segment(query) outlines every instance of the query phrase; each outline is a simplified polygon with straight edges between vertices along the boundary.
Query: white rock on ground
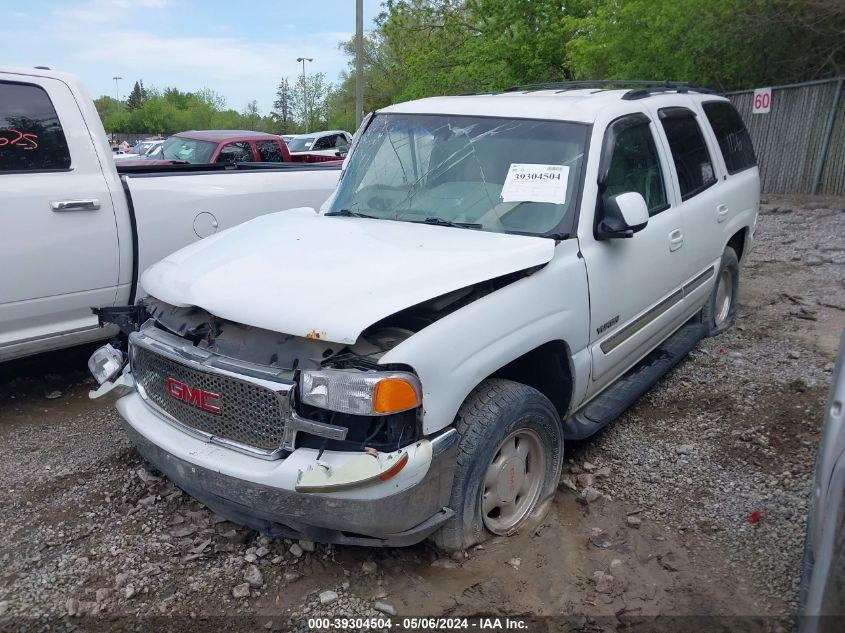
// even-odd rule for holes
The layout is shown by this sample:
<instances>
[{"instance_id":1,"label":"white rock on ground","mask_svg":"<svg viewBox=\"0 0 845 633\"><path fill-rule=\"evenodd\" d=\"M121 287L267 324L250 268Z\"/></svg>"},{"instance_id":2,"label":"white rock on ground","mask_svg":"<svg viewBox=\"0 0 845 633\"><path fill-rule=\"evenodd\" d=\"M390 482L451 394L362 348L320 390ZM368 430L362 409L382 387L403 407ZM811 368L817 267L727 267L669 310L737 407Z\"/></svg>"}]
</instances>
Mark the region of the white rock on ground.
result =
<instances>
[{"instance_id":1,"label":"white rock on ground","mask_svg":"<svg viewBox=\"0 0 845 633\"><path fill-rule=\"evenodd\" d=\"M394 606L383 602L378 601L374 603L374 610L387 614L391 616L396 616L397 612Z\"/></svg>"}]
</instances>

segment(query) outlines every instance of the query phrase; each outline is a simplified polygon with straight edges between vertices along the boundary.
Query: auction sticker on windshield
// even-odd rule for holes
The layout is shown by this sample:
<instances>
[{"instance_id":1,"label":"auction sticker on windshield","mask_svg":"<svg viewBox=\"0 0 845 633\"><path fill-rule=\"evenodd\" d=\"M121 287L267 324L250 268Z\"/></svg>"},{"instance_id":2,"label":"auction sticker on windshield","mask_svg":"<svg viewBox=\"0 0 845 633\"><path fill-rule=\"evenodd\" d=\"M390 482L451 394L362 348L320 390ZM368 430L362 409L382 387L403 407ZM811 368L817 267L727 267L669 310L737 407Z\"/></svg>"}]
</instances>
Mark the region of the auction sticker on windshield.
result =
<instances>
[{"instance_id":1,"label":"auction sticker on windshield","mask_svg":"<svg viewBox=\"0 0 845 633\"><path fill-rule=\"evenodd\" d=\"M565 202L569 170L568 166L544 164L527 164L515 163L510 165L501 193L503 202L543 202L557 204L561 204Z\"/></svg>"}]
</instances>

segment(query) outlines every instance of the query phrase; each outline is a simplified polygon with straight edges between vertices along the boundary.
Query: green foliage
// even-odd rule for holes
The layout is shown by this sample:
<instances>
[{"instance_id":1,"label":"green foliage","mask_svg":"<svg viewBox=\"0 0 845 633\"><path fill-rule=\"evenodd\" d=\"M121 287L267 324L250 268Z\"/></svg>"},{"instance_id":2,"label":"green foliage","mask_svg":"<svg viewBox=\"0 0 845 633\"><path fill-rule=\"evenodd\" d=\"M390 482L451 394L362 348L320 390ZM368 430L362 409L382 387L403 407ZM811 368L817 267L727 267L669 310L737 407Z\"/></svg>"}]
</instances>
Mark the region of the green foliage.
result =
<instances>
[{"instance_id":1,"label":"green foliage","mask_svg":"<svg viewBox=\"0 0 845 633\"><path fill-rule=\"evenodd\" d=\"M147 97L147 93L143 86L143 82L139 80L135 82L134 86L127 100L126 105L128 110L133 111L141 107Z\"/></svg>"},{"instance_id":2,"label":"green foliage","mask_svg":"<svg viewBox=\"0 0 845 633\"><path fill-rule=\"evenodd\" d=\"M331 84L327 83L325 73L300 75L290 93L290 106L292 114L298 124L298 128L302 131L315 131L324 127L327 116L327 98L332 88Z\"/></svg>"},{"instance_id":3,"label":"green foliage","mask_svg":"<svg viewBox=\"0 0 845 633\"><path fill-rule=\"evenodd\" d=\"M226 99L211 89L203 89L193 93L181 91L171 86L161 91L144 88L140 80L136 85L143 97L135 107L130 108L131 93L125 104L105 95L94 101L106 132L157 134L165 135L192 129L244 129L274 132L276 124L272 117L262 117L256 101L249 102L242 113L226 108Z\"/></svg>"},{"instance_id":4,"label":"green foliage","mask_svg":"<svg viewBox=\"0 0 845 633\"><path fill-rule=\"evenodd\" d=\"M386 0L375 30L365 38L363 79L365 112L398 101L434 95L500 90L510 85L572 79L642 79L691 81L725 91L836 76L845 73L845 5L839 0ZM333 124L354 118L354 40L341 46L352 62L328 100L328 120Z\"/></svg>"},{"instance_id":5,"label":"green foliage","mask_svg":"<svg viewBox=\"0 0 845 633\"><path fill-rule=\"evenodd\" d=\"M839 0L385 0L374 30L365 36L363 55L364 108L366 113L394 102L434 95L495 91L517 84L573 79L643 79L691 81L725 91L808 80L845 74L845 5ZM189 94L170 87L161 92L136 82L125 104L105 96L95 102L108 132L170 133L187 129L243 128L288 133L325 128L354 129L355 116L355 44L353 38L339 47L350 57L349 68L333 87L321 73L280 80L271 114L262 117L254 100L241 112L226 108L225 99L208 89Z\"/></svg>"},{"instance_id":6,"label":"green foliage","mask_svg":"<svg viewBox=\"0 0 845 633\"><path fill-rule=\"evenodd\" d=\"M293 102L292 88L287 77L283 77L278 86L271 116L274 121L279 134L287 134L295 131L297 125L294 117L292 100Z\"/></svg>"}]
</instances>

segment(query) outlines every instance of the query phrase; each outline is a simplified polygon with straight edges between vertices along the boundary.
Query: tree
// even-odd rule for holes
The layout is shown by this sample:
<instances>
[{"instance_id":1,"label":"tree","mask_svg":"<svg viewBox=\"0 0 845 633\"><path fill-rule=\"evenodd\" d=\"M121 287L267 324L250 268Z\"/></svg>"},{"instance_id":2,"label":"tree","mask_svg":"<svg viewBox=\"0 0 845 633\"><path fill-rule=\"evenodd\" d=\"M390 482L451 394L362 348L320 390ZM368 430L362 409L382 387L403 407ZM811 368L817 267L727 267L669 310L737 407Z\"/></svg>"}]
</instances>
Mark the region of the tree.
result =
<instances>
[{"instance_id":1,"label":"tree","mask_svg":"<svg viewBox=\"0 0 845 633\"><path fill-rule=\"evenodd\" d=\"M311 75L300 76L291 94L291 110L299 126L303 130L314 131L324 126L327 118L327 98L333 86L326 82L325 73L316 73Z\"/></svg>"},{"instance_id":2,"label":"tree","mask_svg":"<svg viewBox=\"0 0 845 633\"><path fill-rule=\"evenodd\" d=\"M245 129L254 130L258 130L261 126L261 114L256 100L249 102L241 115L244 122Z\"/></svg>"},{"instance_id":3,"label":"tree","mask_svg":"<svg viewBox=\"0 0 845 633\"><path fill-rule=\"evenodd\" d=\"M102 122L104 121L109 117L122 113L124 111L124 107L123 103L112 97L104 95L94 100L95 106Z\"/></svg>"},{"instance_id":4,"label":"tree","mask_svg":"<svg viewBox=\"0 0 845 633\"><path fill-rule=\"evenodd\" d=\"M282 134L288 133L293 131L295 127L295 123L293 115L292 102L293 98L291 93L292 89L287 77L283 77L278 86L276 93L276 98L273 104L273 109L271 115L275 122L277 131Z\"/></svg>"},{"instance_id":5,"label":"tree","mask_svg":"<svg viewBox=\"0 0 845 633\"><path fill-rule=\"evenodd\" d=\"M137 80L135 83L131 92L127 100L127 108L130 112L141 107L147 96L147 94L144 88L142 80Z\"/></svg>"}]
</instances>

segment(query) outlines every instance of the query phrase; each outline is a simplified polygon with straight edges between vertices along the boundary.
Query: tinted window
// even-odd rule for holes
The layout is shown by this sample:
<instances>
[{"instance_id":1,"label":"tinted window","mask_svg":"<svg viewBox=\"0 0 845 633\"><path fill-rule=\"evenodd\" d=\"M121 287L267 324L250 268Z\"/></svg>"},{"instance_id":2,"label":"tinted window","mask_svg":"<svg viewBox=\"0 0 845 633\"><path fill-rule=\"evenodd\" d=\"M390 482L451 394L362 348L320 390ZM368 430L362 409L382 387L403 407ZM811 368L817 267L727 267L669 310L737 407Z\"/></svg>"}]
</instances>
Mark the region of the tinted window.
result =
<instances>
[{"instance_id":1,"label":"tinted window","mask_svg":"<svg viewBox=\"0 0 845 633\"><path fill-rule=\"evenodd\" d=\"M279 143L272 141L258 141L256 144L261 161L268 162L283 162L283 154Z\"/></svg>"},{"instance_id":2,"label":"tinted window","mask_svg":"<svg viewBox=\"0 0 845 633\"><path fill-rule=\"evenodd\" d=\"M605 180L606 187L603 194L604 198L621 193L632 192L640 193L645 200L651 216L668 207L664 178L660 165L655 142L648 119L642 116L636 115L621 119L614 123L615 141L613 145L607 176Z\"/></svg>"},{"instance_id":3,"label":"tinted window","mask_svg":"<svg viewBox=\"0 0 845 633\"><path fill-rule=\"evenodd\" d=\"M739 114L729 102L709 102L704 104L703 108L716 136L729 173L732 174L756 165L757 163L750 137Z\"/></svg>"},{"instance_id":4,"label":"tinted window","mask_svg":"<svg viewBox=\"0 0 845 633\"><path fill-rule=\"evenodd\" d=\"M321 137L315 141L313 146L313 150L317 151L322 150L326 150L334 147L335 134L327 136Z\"/></svg>"},{"instance_id":5,"label":"tinted window","mask_svg":"<svg viewBox=\"0 0 845 633\"><path fill-rule=\"evenodd\" d=\"M70 167L71 161L67 143L56 112L47 94L41 87L29 84L0 82L0 172L54 169L66 169Z\"/></svg>"},{"instance_id":6,"label":"tinted window","mask_svg":"<svg viewBox=\"0 0 845 633\"><path fill-rule=\"evenodd\" d=\"M711 158L708 151L700 128L692 111L685 108L676 107L660 109L659 113L670 147L678 177L682 199L686 200L713 184L716 180Z\"/></svg>"},{"instance_id":7,"label":"tinted window","mask_svg":"<svg viewBox=\"0 0 845 633\"><path fill-rule=\"evenodd\" d=\"M220 163L253 162L254 159L251 148L248 142L236 142L227 144L223 147L215 162Z\"/></svg>"}]
</instances>

